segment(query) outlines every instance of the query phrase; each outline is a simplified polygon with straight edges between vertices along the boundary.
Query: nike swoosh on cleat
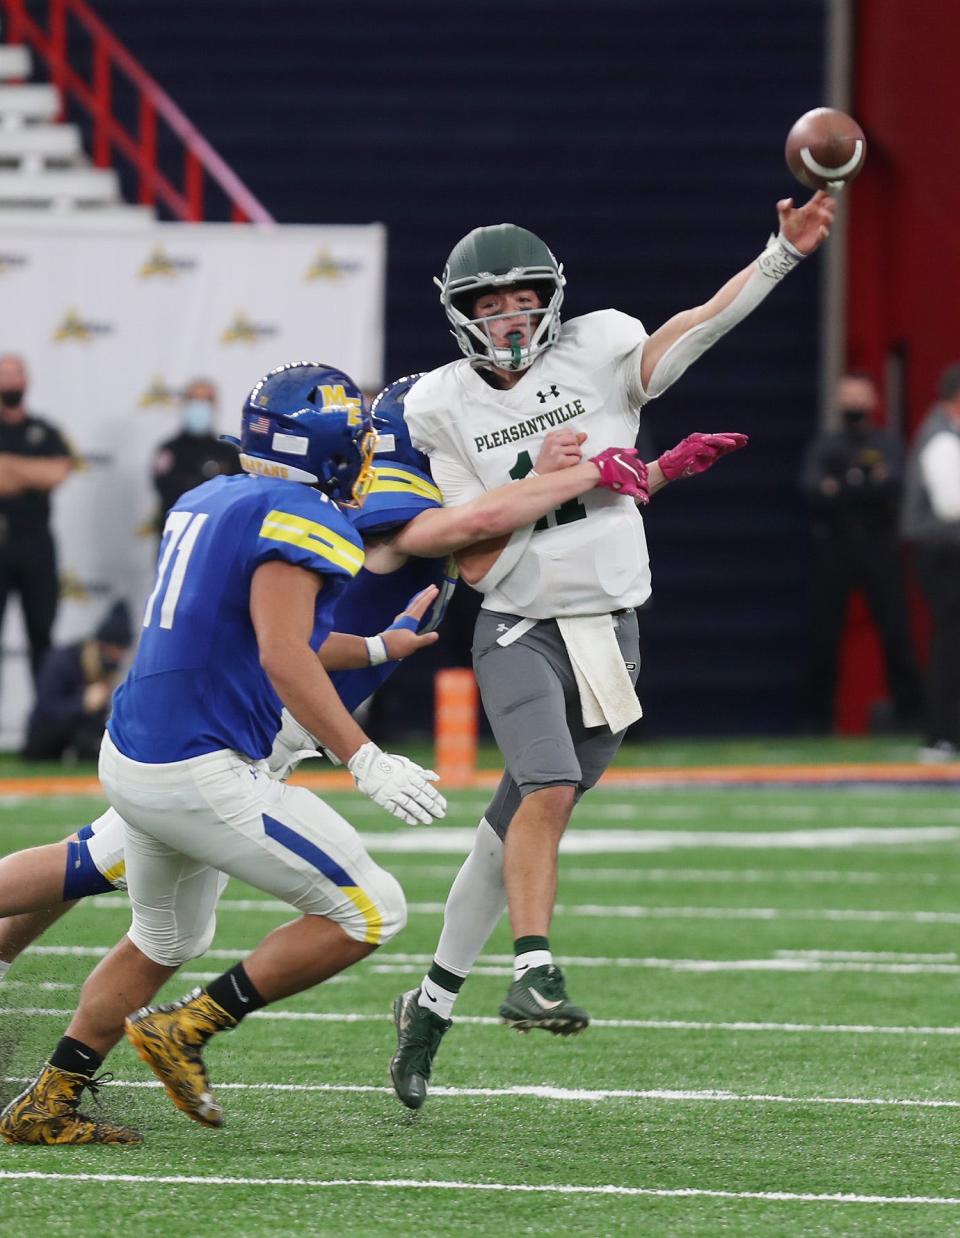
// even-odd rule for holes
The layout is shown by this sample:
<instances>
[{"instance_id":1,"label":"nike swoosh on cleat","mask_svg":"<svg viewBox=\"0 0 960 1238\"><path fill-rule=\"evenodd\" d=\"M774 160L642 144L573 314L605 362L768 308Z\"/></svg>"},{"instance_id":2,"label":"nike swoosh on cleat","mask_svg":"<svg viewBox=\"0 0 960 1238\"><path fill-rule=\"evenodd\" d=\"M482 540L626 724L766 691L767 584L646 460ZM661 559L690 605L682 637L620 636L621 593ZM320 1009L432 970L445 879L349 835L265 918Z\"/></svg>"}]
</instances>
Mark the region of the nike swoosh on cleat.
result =
<instances>
[{"instance_id":1,"label":"nike swoosh on cleat","mask_svg":"<svg viewBox=\"0 0 960 1238\"><path fill-rule=\"evenodd\" d=\"M438 998L431 995L427 989L423 988L422 992L427 998L431 1002L435 1004L438 1002Z\"/></svg>"},{"instance_id":2,"label":"nike swoosh on cleat","mask_svg":"<svg viewBox=\"0 0 960 1238\"><path fill-rule=\"evenodd\" d=\"M531 995L544 1010L552 1010L562 1005L562 999L555 1000L551 1001L546 999L536 990L532 988L528 990Z\"/></svg>"}]
</instances>

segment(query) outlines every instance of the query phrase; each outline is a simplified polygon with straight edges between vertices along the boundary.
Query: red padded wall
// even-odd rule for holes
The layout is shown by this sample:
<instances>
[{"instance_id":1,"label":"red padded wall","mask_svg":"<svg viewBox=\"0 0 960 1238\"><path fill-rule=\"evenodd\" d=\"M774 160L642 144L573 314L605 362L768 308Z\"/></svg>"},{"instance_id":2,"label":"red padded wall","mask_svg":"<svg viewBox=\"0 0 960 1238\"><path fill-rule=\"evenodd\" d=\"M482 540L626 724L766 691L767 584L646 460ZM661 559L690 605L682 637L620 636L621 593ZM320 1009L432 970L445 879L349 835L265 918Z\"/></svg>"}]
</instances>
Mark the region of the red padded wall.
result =
<instances>
[{"instance_id":1,"label":"red padded wall","mask_svg":"<svg viewBox=\"0 0 960 1238\"><path fill-rule=\"evenodd\" d=\"M885 360L891 351L902 347L906 361L905 408L907 432L912 432L933 400L939 370L960 358L960 4L955 0L859 0L855 35L853 112L864 128L870 145L866 168L850 190L848 247L847 314L848 363L883 379ZM878 646L861 607L853 607L845 642L839 716L842 731L864 730L870 702L881 694L883 678ZM918 616L918 633L924 636L923 616Z\"/></svg>"}]
</instances>

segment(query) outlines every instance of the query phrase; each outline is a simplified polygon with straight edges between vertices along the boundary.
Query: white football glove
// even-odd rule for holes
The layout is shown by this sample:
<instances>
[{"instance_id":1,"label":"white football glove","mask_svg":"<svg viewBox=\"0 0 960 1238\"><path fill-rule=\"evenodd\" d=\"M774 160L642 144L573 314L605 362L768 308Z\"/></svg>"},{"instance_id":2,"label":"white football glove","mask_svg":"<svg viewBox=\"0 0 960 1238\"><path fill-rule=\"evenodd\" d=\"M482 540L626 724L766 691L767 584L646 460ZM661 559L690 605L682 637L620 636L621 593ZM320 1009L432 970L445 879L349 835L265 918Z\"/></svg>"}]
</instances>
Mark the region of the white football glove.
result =
<instances>
[{"instance_id":1,"label":"white football glove","mask_svg":"<svg viewBox=\"0 0 960 1238\"><path fill-rule=\"evenodd\" d=\"M409 824L429 824L445 815L447 804L443 796L431 785L439 776L433 771L424 769L402 756L383 752L377 745L368 741L347 761L347 768L353 776L358 789L390 813Z\"/></svg>"},{"instance_id":2,"label":"white football glove","mask_svg":"<svg viewBox=\"0 0 960 1238\"><path fill-rule=\"evenodd\" d=\"M321 755L318 751L318 742L293 716L288 709L282 708L281 727L275 739L272 750L267 759L270 777L278 781L285 781L301 761L307 757Z\"/></svg>"}]
</instances>

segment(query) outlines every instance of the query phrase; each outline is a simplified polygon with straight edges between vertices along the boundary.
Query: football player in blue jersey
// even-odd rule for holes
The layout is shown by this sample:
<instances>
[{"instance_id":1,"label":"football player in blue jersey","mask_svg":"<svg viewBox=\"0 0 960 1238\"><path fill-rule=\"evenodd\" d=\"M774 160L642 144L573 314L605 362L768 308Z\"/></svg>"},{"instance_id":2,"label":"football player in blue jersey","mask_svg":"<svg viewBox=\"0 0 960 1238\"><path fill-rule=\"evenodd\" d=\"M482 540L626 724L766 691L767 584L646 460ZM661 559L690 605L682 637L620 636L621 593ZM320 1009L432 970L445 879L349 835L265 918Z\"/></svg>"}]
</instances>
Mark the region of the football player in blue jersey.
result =
<instances>
[{"instance_id":1,"label":"football player in blue jersey","mask_svg":"<svg viewBox=\"0 0 960 1238\"><path fill-rule=\"evenodd\" d=\"M304 728L350 768L359 788L403 820L427 822L445 811L431 772L379 751L346 712L314 653L331 631L335 598L364 561L358 538L329 498L347 502L370 488L369 459L372 449L359 394L346 376L325 368L292 366L275 371L253 389L244 413L241 460L248 476L218 479L184 496L168 519L155 589L147 603L142 641L128 679L118 693L101 760L101 779L124 824L124 853L135 918L129 934L88 977L77 1014L38 1078L0 1114L0 1134L10 1143L140 1142L137 1133L78 1113L79 1098L117 1038L118 1020L209 944L223 869L293 904L305 915L271 934L244 962L170 1007L144 1008L127 1020L127 1036L164 1084L176 1106L203 1125L220 1126L221 1110L210 1090L200 1050L211 1034L235 1026L251 1010L320 982L368 954L402 927L405 911L400 887L367 856L352 827L309 793L268 778L264 764L284 700ZM591 462L487 496L432 525L423 538L391 539L390 554L446 553L505 533L595 485L636 484L636 465ZM392 656L385 640L335 635L328 665L355 670ZM412 483L387 469L383 495Z\"/></svg>"},{"instance_id":2,"label":"football player in blue jersey","mask_svg":"<svg viewBox=\"0 0 960 1238\"><path fill-rule=\"evenodd\" d=\"M268 1003L313 986L358 961L402 928L406 915L403 893L395 879L371 860L351 825L309 792L266 777L265 765L285 706L350 770L360 791L406 822L428 822L445 814L445 801L432 785L436 775L374 746L344 707L315 653L331 633L336 600L364 562L361 540L337 505L361 502L371 483L375 433L355 383L333 367L298 363L274 370L253 388L244 409L240 444L243 475L216 478L183 496L167 517L154 590L146 604L140 643L128 676L117 692L101 753L100 780L123 821L126 874L134 915L128 936L90 973L75 1016L38 1078L0 1115L0 1133L10 1142L140 1142L135 1131L80 1116L77 1101L115 1041L117 1021L151 995L210 936L223 871L294 905L302 916L272 933L242 963L170 1007L141 1010L127 1021L127 1035L179 1108L204 1125L221 1125L221 1110L211 1094L201 1053L205 1040ZM370 660L366 641L344 636L337 645L341 669Z\"/></svg>"}]
</instances>

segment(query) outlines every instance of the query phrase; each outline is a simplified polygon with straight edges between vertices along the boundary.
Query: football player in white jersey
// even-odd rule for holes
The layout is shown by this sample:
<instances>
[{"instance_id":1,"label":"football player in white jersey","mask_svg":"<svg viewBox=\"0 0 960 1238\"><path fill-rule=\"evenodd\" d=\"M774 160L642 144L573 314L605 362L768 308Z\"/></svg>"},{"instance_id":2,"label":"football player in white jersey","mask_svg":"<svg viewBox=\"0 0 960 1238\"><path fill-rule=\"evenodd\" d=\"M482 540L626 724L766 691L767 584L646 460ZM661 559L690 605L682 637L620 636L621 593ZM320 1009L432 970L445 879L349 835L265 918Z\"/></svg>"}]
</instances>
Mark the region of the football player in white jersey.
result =
<instances>
[{"instance_id":1,"label":"football player in white jersey","mask_svg":"<svg viewBox=\"0 0 960 1238\"><path fill-rule=\"evenodd\" d=\"M505 777L481 823L474 848L451 892L445 925L449 926L452 905L467 900L473 911L473 932L444 935L425 981L393 1003L399 1046L390 1067L398 1097L412 1109L423 1104L432 1062L464 978L507 902L514 939L515 978L500 1008L501 1020L521 1031L537 1028L564 1035L584 1030L590 1016L570 1000L550 950L549 927L555 899L558 845L577 799L602 775L629 724L641 715L634 688L639 658L635 609L650 595L650 572L642 520L631 498L594 490L487 550L460 560L463 577L485 595L474 639L474 664L483 703L506 765ZM414 445L429 456L433 476L449 506L464 503L505 480L528 475L547 432L564 427L573 453L584 434L589 448L634 445L641 406L667 389L695 359L753 310L794 267L826 240L837 204L820 191L799 209L788 198L777 204L780 228L759 256L702 305L676 315L649 336L639 320L615 310L598 311L562 324L563 269L541 238L511 223L475 229L454 246L439 284L442 303L464 357L429 373L408 393L405 412Z\"/></svg>"}]
</instances>

